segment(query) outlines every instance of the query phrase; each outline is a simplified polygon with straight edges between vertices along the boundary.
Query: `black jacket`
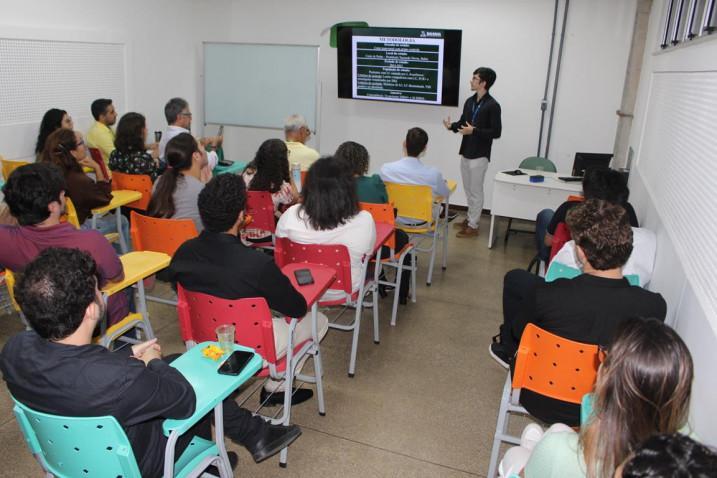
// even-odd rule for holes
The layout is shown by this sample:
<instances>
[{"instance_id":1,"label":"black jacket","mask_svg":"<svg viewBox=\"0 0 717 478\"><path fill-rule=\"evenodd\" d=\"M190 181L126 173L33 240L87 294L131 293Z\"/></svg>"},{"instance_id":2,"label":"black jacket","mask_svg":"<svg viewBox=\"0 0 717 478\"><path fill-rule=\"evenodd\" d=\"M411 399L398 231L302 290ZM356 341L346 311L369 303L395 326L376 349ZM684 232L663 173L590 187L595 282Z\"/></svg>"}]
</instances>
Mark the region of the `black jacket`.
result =
<instances>
[{"instance_id":1,"label":"black jacket","mask_svg":"<svg viewBox=\"0 0 717 478\"><path fill-rule=\"evenodd\" d=\"M490 161L491 148L493 139L500 138L502 129L500 104L487 92L478 103L478 108L476 108L477 95L473 95L466 100L461 117L457 122L452 123L450 129L454 132L458 132L459 128L470 122L475 128L472 134L463 136L460 148L459 154L468 159L474 159L486 156Z\"/></svg>"}]
</instances>

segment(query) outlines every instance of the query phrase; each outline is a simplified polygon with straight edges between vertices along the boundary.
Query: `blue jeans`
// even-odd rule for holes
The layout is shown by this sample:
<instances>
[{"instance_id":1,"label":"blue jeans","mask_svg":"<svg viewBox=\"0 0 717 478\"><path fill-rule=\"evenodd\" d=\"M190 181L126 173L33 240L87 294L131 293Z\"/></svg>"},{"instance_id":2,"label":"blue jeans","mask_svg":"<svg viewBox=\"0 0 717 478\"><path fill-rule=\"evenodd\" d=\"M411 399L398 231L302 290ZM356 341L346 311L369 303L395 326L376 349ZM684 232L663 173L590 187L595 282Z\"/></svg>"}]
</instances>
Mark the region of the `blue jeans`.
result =
<instances>
[{"instance_id":1,"label":"blue jeans","mask_svg":"<svg viewBox=\"0 0 717 478\"><path fill-rule=\"evenodd\" d=\"M554 212L552 209L544 209L537 214L536 221L535 240L536 244L537 254L541 260L547 263L550 255L550 247L546 246L544 242L544 238L547 231L547 228L552 219Z\"/></svg>"},{"instance_id":2,"label":"blue jeans","mask_svg":"<svg viewBox=\"0 0 717 478\"><path fill-rule=\"evenodd\" d=\"M119 214L119 212L110 213L98 218L96 222L96 229L104 235L109 233L120 232L127 242L128 250L132 250L131 242L129 232L129 222L125 216L121 216L121 231L117 231L117 226L115 214ZM81 226L81 229L92 230L92 220L90 216ZM120 244L117 242L112 244L118 254L122 254Z\"/></svg>"}]
</instances>

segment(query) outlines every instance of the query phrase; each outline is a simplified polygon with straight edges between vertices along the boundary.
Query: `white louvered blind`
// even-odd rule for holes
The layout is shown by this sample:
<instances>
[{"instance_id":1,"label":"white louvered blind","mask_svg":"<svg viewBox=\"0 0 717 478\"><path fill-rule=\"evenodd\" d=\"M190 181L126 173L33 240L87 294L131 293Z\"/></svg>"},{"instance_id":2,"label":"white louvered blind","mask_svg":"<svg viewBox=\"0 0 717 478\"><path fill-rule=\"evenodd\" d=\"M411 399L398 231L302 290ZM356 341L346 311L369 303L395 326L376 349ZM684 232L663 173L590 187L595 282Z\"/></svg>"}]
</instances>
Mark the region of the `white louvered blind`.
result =
<instances>
[{"instance_id":1,"label":"white louvered blind","mask_svg":"<svg viewBox=\"0 0 717 478\"><path fill-rule=\"evenodd\" d=\"M0 39L0 126L39 122L46 110L53 107L61 108L75 115L90 116L90 103L96 98L111 98L115 104L125 105L125 65L123 44L13 39Z\"/></svg>"},{"instance_id":2,"label":"white louvered blind","mask_svg":"<svg viewBox=\"0 0 717 478\"><path fill-rule=\"evenodd\" d=\"M717 318L717 71L700 72L661 72L653 73L645 123L637 167L666 229L670 235L688 278L708 316Z\"/></svg>"}]
</instances>

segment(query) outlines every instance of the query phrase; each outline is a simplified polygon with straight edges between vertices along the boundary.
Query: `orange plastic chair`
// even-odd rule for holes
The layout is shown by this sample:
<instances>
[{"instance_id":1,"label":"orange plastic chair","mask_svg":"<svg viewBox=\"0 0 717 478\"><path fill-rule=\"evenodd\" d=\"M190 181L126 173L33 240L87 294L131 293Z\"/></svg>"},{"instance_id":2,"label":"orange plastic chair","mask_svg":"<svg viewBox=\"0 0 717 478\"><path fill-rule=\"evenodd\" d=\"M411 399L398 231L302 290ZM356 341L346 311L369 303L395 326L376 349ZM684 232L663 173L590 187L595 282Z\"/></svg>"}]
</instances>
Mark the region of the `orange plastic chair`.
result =
<instances>
[{"instance_id":1,"label":"orange plastic chair","mask_svg":"<svg viewBox=\"0 0 717 478\"><path fill-rule=\"evenodd\" d=\"M394 296L391 321L391 326L395 326L397 315L400 290L403 270L411 270L411 290L412 302L416 303L416 272L417 268L416 264L415 245L409 241L400 251L395 251L396 245L395 232L384 244L390 248L391 252L390 256L381 259L382 266L388 266L396 269L396 280L392 282L387 280L379 280L378 283L382 285L389 285L394 287ZM375 222L381 222L395 225L394 209L391 203L380 204L360 202L359 205L361 209L370 212ZM411 265L406 267L403 263L405 257L410 254L411 258Z\"/></svg>"},{"instance_id":2,"label":"orange plastic chair","mask_svg":"<svg viewBox=\"0 0 717 478\"><path fill-rule=\"evenodd\" d=\"M519 445L520 437L508 435L509 413L529 415L528 411L519 404L520 389L524 388L547 397L580 405L583 396L593 390L600 361L598 346L565 339L544 330L533 324L528 324L524 329L516 357L513 379L508 371L502 395L488 473L489 478L495 477L501 441Z\"/></svg>"},{"instance_id":3,"label":"orange plastic chair","mask_svg":"<svg viewBox=\"0 0 717 478\"><path fill-rule=\"evenodd\" d=\"M147 210L151 197L153 184L150 175L127 174L116 171L112 173L112 190L130 190L142 193L142 198L125 206L143 211Z\"/></svg>"},{"instance_id":4,"label":"orange plastic chair","mask_svg":"<svg viewBox=\"0 0 717 478\"><path fill-rule=\"evenodd\" d=\"M187 240L199 236L194 222L190 219L173 219L155 218L139 214L135 211L131 211L130 218L130 233L134 249L138 251L147 251L162 252L167 254L172 257L179 247Z\"/></svg>"},{"instance_id":5,"label":"orange plastic chair","mask_svg":"<svg viewBox=\"0 0 717 478\"><path fill-rule=\"evenodd\" d=\"M5 181L6 182L13 171L19 167L30 164L29 162L21 161L15 161L7 160L0 156L0 162L2 169L2 175Z\"/></svg>"}]
</instances>

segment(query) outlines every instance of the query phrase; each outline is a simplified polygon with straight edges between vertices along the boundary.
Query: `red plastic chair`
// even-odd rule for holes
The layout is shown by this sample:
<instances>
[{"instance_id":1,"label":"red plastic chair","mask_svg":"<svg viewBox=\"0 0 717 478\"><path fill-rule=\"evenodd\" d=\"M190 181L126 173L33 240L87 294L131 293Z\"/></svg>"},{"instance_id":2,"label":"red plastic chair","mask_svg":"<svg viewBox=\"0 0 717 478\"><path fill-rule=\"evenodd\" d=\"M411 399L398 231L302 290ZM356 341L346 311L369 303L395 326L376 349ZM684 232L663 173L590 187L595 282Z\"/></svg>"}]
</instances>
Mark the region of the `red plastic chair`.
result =
<instances>
[{"instance_id":1,"label":"red plastic chair","mask_svg":"<svg viewBox=\"0 0 717 478\"><path fill-rule=\"evenodd\" d=\"M549 257L548 266L555 256L565 244L567 242L571 240L571 235L569 230L564 222L562 222L557 225L555 232L553 236L550 254Z\"/></svg>"},{"instance_id":2,"label":"red plastic chair","mask_svg":"<svg viewBox=\"0 0 717 478\"><path fill-rule=\"evenodd\" d=\"M111 172L109 171L105 162L103 158L100 150L96 148L88 148L89 151L92 158L100 167L107 178L111 178L112 176Z\"/></svg>"},{"instance_id":3,"label":"red plastic chair","mask_svg":"<svg viewBox=\"0 0 717 478\"><path fill-rule=\"evenodd\" d=\"M248 229L255 229L268 232L271 236L271 241L257 243L253 242L249 242L249 246L262 248L273 249L275 240L274 235L276 227L276 221L274 211L274 206L271 193L264 191L247 191L247 201L246 214L252 218L251 224Z\"/></svg>"},{"instance_id":4,"label":"red plastic chair","mask_svg":"<svg viewBox=\"0 0 717 478\"><path fill-rule=\"evenodd\" d=\"M295 378L316 384L319 414L325 415L322 379L322 365L317 330L313 327L312 338L297 344L293 344L293 334L296 324L303 318L285 318L289 324L286 354L279 358L275 346L273 319L265 298L248 298L233 300L225 299L198 292L189 291L177 283L178 303L177 309L181 334L188 348L199 342L216 340L216 328L221 325L235 325L235 342L253 349L262 356L267 365L256 375L283 381L284 395L284 407L281 417L273 419L273 423L286 425L290 424L292 390ZM296 375L296 369L306 354L314 356L314 376ZM286 464L286 449L283 449L279 460L282 466Z\"/></svg>"},{"instance_id":5,"label":"red plastic chair","mask_svg":"<svg viewBox=\"0 0 717 478\"><path fill-rule=\"evenodd\" d=\"M286 238L277 237L274 255L275 261L280 268L288 264L297 263L310 263L323 265L334 269L336 273L336 279L331 290L340 290L344 292L344 296L339 300L320 301L318 306L338 306L355 307L354 319L351 324L345 325L333 323L329 323L330 328L353 332L352 343L348 373L349 377L354 377L361 317L363 308L363 299L369 291L372 295L374 327L374 342L379 343L378 328L378 304L377 283L365 277L370 257L365 257L362 263L361 282L357 290L353 292L351 272L351 263L348 249L343 245L329 245L303 244L295 243Z\"/></svg>"}]
</instances>

